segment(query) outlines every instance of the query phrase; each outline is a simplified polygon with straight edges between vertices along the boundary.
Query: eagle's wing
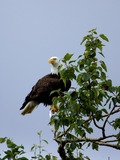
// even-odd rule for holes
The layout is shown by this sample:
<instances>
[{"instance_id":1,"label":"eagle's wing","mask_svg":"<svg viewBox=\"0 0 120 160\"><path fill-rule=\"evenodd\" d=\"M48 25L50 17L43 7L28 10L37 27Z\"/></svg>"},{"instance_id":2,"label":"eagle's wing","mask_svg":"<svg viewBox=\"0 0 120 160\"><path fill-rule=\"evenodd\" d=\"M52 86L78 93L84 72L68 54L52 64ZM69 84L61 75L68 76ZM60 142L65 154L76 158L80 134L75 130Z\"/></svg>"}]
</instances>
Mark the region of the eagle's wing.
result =
<instances>
[{"instance_id":1,"label":"eagle's wing","mask_svg":"<svg viewBox=\"0 0 120 160\"><path fill-rule=\"evenodd\" d=\"M38 81L32 88L31 92L27 95L23 104L21 108L20 109L20 110L24 109L23 110L21 114L26 115L24 114L31 113L33 111L36 106L40 103L44 103L46 105L50 105L52 102L52 98L53 97L49 96L51 92L51 91L61 88L61 86L62 84L60 79L58 75L55 75L49 74L39 80Z\"/></svg>"}]
</instances>

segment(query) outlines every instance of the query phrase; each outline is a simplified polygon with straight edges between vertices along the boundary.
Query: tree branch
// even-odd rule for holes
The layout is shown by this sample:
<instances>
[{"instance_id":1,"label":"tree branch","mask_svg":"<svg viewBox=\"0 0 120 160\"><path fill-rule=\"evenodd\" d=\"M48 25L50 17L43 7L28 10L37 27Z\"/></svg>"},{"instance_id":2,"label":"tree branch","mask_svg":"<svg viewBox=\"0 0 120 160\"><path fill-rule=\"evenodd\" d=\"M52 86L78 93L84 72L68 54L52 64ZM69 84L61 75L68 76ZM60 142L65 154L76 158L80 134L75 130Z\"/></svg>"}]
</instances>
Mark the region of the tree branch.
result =
<instances>
[{"instance_id":1,"label":"tree branch","mask_svg":"<svg viewBox=\"0 0 120 160\"><path fill-rule=\"evenodd\" d=\"M108 135L110 136L95 138L82 138L70 139L66 139L62 140L62 144L61 142L61 138L60 140L56 138L56 140L55 138L56 142L60 144L59 147L58 153L61 154L62 157L60 158L65 157L67 158L65 154L65 152L64 147L66 143L79 142L89 142L93 143L93 142L99 145L104 146L110 147L120 150L120 145L116 144L111 144L118 141L116 139L110 140L105 140L111 138L116 138L116 135ZM67 160L69 159L65 159L63 160Z\"/></svg>"},{"instance_id":2,"label":"tree branch","mask_svg":"<svg viewBox=\"0 0 120 160\"><path fill-rule=\"evenodd\" d=\"M94 142L97 144L103 146L111 147L112 148L120 150L120 145L115 144L111 144L104 142Z\"/></svg>"},{"instance_id":3,"label":"tree branch","mask_svg":"<svg viewBox=\"0 0 120 160\"><path fill-rule=\"evenodd\" d=\"M115 108L119 107L118 109L117 109L113 112L110 114L112 115L116 113L120 112L120 107L120 106L115 106ZM93 117L91 115L88 119L84 120L84 123L91 121ZM107 117L110 113L106 114L105 114L101 116L102 118ZM114 106L113 105L113 107L114 107Z\"/></svg>"},{"instance_id":4,"label":"tree branch","mask_svg":"<svg viewBox=\"0 0 120 160\"><path fill-rule=\"evenodd\" d=\"M62 132L57 136L56 135L55 133L54 135L54 139L56 139L56 137L58 138L57 139L65 135L70 129L70 127L67 128L67 129Z\"/></svg>"},{"instance_id":5,"label":"tree branch","mask_svg":"<svg viewBox=\"0 0 120 160\"><path fill-rule=\"evenodd\" d=\"M106 118L103 125L102 130L103 137L105 137L105 127L107 123L109 118L112 114L116 106L113 106L113 107Z\"/></svg>"},{"instance_id":6,"label":"tree branch","mask_svg":"<svg viewBox=\"0 0 120 160\"><path fill-rule=\"evenodd\" d=\"M60 156L62 159L63 160L69 160L69 159L66 155L64 147L66 143L65 142L61 142L60 144L59 142L58 151L58 152Z\"/></svg>"}]
</instances>

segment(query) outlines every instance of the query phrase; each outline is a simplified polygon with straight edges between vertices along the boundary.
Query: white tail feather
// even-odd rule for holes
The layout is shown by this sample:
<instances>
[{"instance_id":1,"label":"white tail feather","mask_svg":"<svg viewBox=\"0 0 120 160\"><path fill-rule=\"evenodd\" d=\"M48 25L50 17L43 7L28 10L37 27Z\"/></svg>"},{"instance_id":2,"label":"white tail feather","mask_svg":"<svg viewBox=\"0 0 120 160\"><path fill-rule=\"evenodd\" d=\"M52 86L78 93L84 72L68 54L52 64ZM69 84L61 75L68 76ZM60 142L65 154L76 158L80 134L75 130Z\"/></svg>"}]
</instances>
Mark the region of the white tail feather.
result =
<instances>
[{"instance_id":1,"label":"white tail feather","mask_svg":"<svg viewBox=\"0 0 120 160\"><path fill-rule=\"evenodd\" d=\"M26 104L26 105L23 109L21 113L22 115L29 114L32 112L39 103L35 101L31 101Z\"/></svg>"}]
</instances>

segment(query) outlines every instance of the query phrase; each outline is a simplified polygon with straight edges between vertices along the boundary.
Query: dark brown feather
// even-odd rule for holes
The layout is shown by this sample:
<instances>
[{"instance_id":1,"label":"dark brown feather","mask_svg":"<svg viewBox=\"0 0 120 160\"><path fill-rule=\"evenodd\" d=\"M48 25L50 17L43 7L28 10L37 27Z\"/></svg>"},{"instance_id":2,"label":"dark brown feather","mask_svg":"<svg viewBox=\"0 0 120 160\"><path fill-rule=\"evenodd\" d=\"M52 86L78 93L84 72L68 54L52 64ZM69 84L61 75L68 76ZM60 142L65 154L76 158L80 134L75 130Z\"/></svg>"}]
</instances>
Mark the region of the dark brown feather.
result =
<instances>
[{"instance_id":1,"label":"dark brown feather","mask_svg":"<svg viewBox=\"0 0 120 160\"><path fill-rule=\"evenodd\" d=\"M27 95L23 104L21 108L19 109L21 110L25 107L27 103L31 101L36 101L39 105L39 103L43 103L46 107L46 105L51 105L52 103L52 98L58 96L58 93L56 92L50 95L50 93L54 90L61 89L62 93L64 91L68 91L71 85L71 81L69 79L66 83L66 84L65 86L62 80L61 80L59 75L53 74L49 74L40 79L38 81L32 88L31 92Z\"/></svg>"}]
</instances>

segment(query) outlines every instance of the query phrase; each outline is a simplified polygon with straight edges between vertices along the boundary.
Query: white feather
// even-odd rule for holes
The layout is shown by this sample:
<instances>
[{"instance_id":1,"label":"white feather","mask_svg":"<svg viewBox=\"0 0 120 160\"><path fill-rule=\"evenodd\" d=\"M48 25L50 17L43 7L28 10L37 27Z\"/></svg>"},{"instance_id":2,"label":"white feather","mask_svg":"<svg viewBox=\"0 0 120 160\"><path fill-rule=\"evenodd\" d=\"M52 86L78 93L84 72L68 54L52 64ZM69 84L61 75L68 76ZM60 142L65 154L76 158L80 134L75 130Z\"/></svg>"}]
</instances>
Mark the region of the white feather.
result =
<instances>
[{"instance_id":1,"label":"white feather","mask_svg":"<svg viewBox=\"0 0 120 160\"><path fill-rule=\"evenodd\" d=\"M22 115L29 114L32 112L39 103L35 101L31 101L29 102L28 102L24 108L21 113Z\"/></svg>"}]
</instances>

